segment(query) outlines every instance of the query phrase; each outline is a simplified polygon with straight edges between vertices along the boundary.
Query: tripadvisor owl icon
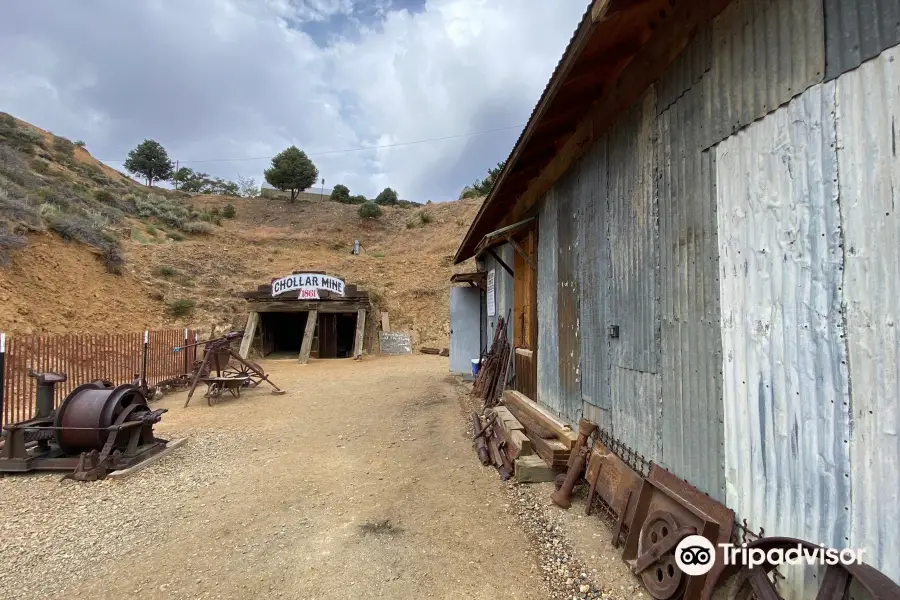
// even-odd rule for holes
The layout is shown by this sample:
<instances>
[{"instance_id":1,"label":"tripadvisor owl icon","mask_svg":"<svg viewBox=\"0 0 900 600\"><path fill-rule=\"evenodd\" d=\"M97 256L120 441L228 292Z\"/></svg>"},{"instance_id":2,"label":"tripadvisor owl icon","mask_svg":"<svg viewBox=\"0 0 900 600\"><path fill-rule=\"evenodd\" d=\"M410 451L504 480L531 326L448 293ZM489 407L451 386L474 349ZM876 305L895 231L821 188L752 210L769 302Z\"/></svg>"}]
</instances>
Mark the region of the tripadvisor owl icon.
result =
<instances>
[{"instance_id":1,"label":"tripadvisor owl icon","mask_svg":"<svg viewBox=\"0 0 900 600\"><path fill-rule=\"evenodd\" d=\"M675 555L676 564L683 573L690 576L697 576L704 575L713 568L715 556L715 548L711 541L701 535L690 535L683 539L676 548Z\"/></svg>"}]
</instances>

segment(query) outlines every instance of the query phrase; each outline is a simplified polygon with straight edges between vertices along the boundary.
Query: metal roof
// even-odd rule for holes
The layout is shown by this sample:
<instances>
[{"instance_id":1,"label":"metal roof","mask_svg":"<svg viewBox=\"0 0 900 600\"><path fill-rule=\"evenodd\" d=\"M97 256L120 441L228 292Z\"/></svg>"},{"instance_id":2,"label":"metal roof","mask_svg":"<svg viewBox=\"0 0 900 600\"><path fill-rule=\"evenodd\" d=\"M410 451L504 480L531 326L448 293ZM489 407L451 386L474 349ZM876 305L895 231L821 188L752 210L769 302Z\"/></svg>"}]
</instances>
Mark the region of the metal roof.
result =
<instances>
[{"instance_id":1,"label":"metal roof","mask_svg":"<svg viewBox=\"0 0 900 600\"><path fill-rule=\"evenodd\" d=\"M581 151L581 138L572 136L578 132L589 142L610 125L613 115L623 111L647 86L640 87L646 74L657 68L664 69L679 53L698 29L698 23L707 21L721 10L731 0L685 0L675 3L670 0L591 0L582 18L496 181L457 250L454 261L459 263L471 257L484 235L500 226L521 195L530 189L538 176L545 180L561 174L560 169L547 169L568 145L576 142ZM564 167L567 158L557 160L557 166ZM635 71L640 75L628 77Z\"/></svg>"}]
</instances>

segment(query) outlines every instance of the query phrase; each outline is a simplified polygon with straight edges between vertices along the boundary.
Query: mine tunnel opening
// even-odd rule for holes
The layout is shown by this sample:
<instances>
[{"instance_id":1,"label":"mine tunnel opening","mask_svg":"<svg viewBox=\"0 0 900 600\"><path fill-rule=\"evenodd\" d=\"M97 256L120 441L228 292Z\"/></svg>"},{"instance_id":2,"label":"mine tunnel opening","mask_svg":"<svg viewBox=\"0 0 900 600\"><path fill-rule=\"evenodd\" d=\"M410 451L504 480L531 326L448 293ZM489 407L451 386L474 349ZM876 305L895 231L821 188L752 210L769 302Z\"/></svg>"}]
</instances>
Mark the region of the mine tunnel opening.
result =
<instances>
[{"instance_id":1,"label":"mine tunnel opening","mask_svg":"<svg viewBox=\"0 0 900 600\"><path fill-rule=\"evenodd\" d=\"M308 312L271 312L260 314L262 341L262 356L285 354L299 355L308 316Z\"/></svg>"}]
</instances>

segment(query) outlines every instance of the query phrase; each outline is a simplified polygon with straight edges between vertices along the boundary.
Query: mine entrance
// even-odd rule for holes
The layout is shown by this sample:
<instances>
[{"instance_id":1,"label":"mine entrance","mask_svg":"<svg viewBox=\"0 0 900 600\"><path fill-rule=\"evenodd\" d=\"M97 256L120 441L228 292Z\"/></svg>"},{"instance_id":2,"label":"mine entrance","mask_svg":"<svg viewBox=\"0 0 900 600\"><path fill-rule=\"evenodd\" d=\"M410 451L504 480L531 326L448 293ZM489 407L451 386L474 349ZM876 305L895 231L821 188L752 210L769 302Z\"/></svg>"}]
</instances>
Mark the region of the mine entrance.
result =
<instances>
[{"instance_id":1,"label":"mine entrance","mask_svg":"<svg viewBox=\"0 0 900 600\"><path fill-rule=\"evenodd\" d=\"M287 354L298 355L301 349L302 340L307 320L308 312L270 312L260 313L260 321L262 344L262 356L268 356L274 354Z\"/></svg>"},{"instance_id":2,"label":"mine entrance","mask_svg":"<svg viewBox=\"0 0 900 600\"><path fill-rule=\"evenodd\" d=\"M356 331L357 317L356 313L320 313L318 324L318 353L313 355L322 358L347 358L352 357Z\"/></svg>"}]
</instances>

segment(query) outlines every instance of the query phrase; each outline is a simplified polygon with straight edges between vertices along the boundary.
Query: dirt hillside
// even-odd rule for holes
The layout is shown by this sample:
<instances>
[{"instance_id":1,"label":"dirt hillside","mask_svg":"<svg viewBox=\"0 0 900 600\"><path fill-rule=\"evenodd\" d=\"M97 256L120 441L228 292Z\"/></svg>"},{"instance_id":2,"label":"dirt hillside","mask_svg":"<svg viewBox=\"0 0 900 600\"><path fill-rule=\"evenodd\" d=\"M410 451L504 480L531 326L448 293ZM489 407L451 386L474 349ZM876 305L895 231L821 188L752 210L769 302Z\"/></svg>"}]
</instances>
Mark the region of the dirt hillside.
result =
<instances>
[{"instance_id":1,"label":"dirt hillside","mask_svg":"<svg viewBox=\"0 0 900 600\"><path fill-rule=\"evenodd\" d=\"M449 337L448 304L450 274L471 269L471 265L451 266L454 250L482 201L478 199L433 204L420 208L383 207L383 216L368 222L357 217L357 206L336 203L190 195L154 188L150 190L93 159L83 147L69 150L53 135L18 121L0 132L0 158L9 158L0 169L0 256L5 228L19 242L6 245L6 266L0 266L0 330L9 333L141 330L145 328L239 326L246 316L246 304L235 294L296 270L324 270L369 291L378 310L388 311L393 329L410 331L417 345L447 346ZM110 266L109 254L121 253L121 266ZM362 255L349 253L355 238L362 244ZM235 207L234 218L221 218L228 203ZM183 316L172 315L177 304L185 307ZM86 225L70 232L71 221Z\"/></svg>"}]
</instances>

